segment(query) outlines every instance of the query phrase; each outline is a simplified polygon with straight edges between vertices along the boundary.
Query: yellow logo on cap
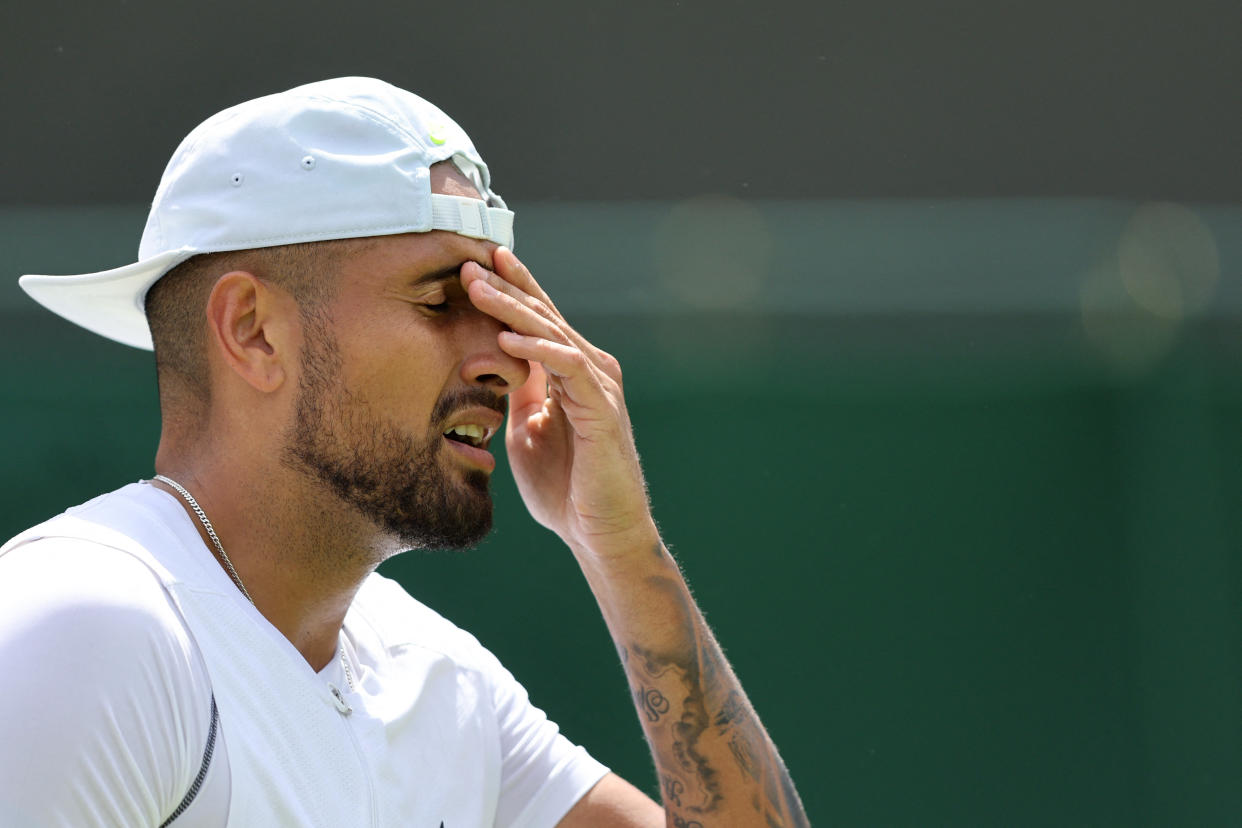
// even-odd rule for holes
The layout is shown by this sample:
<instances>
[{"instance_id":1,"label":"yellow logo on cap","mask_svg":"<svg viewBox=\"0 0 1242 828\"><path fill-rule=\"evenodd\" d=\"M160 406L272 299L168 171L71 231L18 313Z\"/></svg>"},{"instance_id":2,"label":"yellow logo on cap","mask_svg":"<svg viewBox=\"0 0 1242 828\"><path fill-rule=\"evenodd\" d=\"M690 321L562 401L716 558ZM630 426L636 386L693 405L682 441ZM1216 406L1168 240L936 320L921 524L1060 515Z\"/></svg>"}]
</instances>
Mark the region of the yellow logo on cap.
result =
<instances>
[{"instance_id":1,"label":"yellow logo on cap","mask_svg":"<svg viewBox=\"0 0 1242 828\"><path fill-rule=\"evenodd\" d=\"M441 123L433 125L428 134L428 138L436 145L443 145L447 140L447 124Z\"/></svg>"}]
</instances>

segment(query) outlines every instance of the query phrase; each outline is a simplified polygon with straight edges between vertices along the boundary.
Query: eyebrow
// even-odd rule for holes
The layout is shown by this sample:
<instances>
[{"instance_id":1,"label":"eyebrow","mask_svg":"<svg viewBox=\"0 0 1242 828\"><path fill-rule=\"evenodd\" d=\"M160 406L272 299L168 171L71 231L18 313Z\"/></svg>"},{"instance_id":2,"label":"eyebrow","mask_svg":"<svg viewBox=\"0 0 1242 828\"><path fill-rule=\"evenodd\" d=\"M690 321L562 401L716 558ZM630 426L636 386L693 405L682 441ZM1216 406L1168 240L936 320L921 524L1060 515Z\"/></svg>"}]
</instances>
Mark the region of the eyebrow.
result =
<instances>
[{"instance_id":1,"label":"eyebrow","mask_svg":"<svg viewBox=\"0 0 1242 828\"><path fill-rule=\"evenodd\" d=\"M420 286L441 281L449 281L458 277L461 269L467 262L474 261L478 263L476 259L468 257L454 264L446 266L435 271L417 276L407 283L411 286Z\"/></svg>"},{"instance_id":2,"label":"eyebrow","mask_svg":"<svg viewBox=\"0 0 1242 828\"><path fill-rule=\"evenodd\" d=\"M449 281L457 277L465 261L428 273L420 275L408 281L408 283L411 287L424 285L442 281Z\"/></svg>"}]
</instances>

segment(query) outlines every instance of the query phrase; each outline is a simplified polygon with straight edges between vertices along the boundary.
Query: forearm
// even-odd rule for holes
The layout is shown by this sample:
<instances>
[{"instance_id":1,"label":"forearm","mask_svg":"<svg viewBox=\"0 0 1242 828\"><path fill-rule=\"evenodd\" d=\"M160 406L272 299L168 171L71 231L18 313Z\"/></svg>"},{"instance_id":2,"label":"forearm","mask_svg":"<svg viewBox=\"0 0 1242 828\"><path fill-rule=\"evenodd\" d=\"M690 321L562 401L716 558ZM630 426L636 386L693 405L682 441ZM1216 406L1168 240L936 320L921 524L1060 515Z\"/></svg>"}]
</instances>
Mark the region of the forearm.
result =
<instances>
[{"instance_id":1,"label":"forearm","mask_svg":"<svg viewBox=\"0 0 1242 828\"><path fill-rule=\"evenodd\" d=\"M654 533L639 551L602 555L577 552L619 652L659 776L668 825L689 828L720 826L804 826L809 825L791 778L693 600L677 566Z\"/></svg>"},{"instance_id":2,"label":"forearm","mask_svg":"<svg viewBox=\"0 0 1242 828\"><path fill-rule=\"evenodd\" d=\"M620 364L571 328L527 269L503 247L493 254L494 271L467 261L460 276L474 306L505 325L497 341L506 354L530 362L530 378L511 394L506 447L516 483L533 518L570 544L592 588L623 661L661 781L667 825L682 828L804 826L808 823L788 774L690 596L676 564L661 543L648 511L645 487L623 397ZM586 803L585 810L577 806L562 824L599 826L599 810Z\"/></svg>"}]
</instances>

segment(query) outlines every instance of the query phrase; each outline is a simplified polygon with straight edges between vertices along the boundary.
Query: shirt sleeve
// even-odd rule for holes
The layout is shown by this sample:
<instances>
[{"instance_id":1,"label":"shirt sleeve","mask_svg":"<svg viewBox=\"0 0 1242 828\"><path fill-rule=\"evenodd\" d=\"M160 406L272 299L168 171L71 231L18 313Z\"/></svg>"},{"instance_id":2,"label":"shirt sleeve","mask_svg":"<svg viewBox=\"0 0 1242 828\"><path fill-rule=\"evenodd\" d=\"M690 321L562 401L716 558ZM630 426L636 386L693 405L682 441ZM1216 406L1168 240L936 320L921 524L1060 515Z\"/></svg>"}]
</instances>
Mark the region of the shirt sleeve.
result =
<instances>
[{"instance_id":1,"label":"shirt sleeve","mask_svg":"<svg viewBox=\"0 0 1242 828\"><path fill-rule=\"evenodd\" d=\"M540 708L532 705L523 686L492 655L491 666L494 705L500 732L502 761L501 785L496 817L497 828L551 828L610 770L587 753L585 749L570 742Z\"/></svg>"},{"instance_id":2,"label":"shirt sleeve","mask_svg":"<svg viewBox=\"0 0 1242 828\"><path fill-rule=\"evenodd\" d=\"M80 540L45 538L21 545L0 556L0 695L5 707L0 729L0 828L23 826L158 826L177 808L200 769L210 724L211 694L206 668L177 611L155 574L129 554Z\"/></svg>"}]
</instances>

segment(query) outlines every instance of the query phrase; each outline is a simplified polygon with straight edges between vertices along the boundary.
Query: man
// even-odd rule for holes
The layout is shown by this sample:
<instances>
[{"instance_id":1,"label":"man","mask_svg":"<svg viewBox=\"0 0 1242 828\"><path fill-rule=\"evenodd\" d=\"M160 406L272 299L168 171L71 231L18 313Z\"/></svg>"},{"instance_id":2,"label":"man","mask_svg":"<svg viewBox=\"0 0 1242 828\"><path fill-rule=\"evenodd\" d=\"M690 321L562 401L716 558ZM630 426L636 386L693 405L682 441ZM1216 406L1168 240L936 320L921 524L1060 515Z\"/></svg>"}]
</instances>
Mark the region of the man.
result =
<instances>
[{"instance_id":1,"label":"man","mask_svg":"<svg viewBox=\"0 0 1242 828\"><path fill-rule=\"evenodd\" d=\"M423 99L378 81L346 77L233 106L192 131L175 153L158 188L135 265L77 277L27 276L22 286L45 306L107 337L155 350L163 424L153 479L101 496L11 540L0 553L0 689L10 711L0 722L0 823L8 825L347 826L783 826L807 824L790 778L698 612L651 518L614 359L577 335L511 249L512 215L491 189L489 170L459 127ZM533 518L562 537L581 565L621 655L661 780L663 809L565 740L488 651L373 571L386 557L408 548L470 546L491 528L489 443L502 421L508 399L507 456Z\"/></svg>"}]
</instances>

